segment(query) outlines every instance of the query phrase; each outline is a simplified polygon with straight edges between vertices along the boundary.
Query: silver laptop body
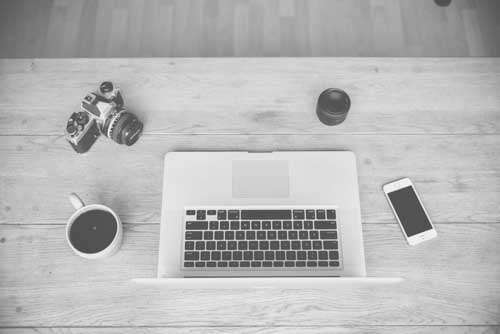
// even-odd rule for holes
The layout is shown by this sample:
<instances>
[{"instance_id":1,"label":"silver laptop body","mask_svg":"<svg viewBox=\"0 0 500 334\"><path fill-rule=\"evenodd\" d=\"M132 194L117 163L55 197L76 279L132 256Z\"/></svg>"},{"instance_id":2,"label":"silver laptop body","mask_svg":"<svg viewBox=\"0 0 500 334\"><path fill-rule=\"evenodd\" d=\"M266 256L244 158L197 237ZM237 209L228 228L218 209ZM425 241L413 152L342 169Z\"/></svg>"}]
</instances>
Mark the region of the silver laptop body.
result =
<instances>
[{"instance_id":1,"label":"silver laptop body","mask_svg":"<svg viewBox=\"0 0 500 334\"><path fill-rule=\"evenodd\" d=\"M362 277L366 275L360 212L360 206L355 154L347 151L310 151L304 152L285 152L256 153L248 152L172 152L165 155L161 226L159 251L158 278L204 277L305 276L329 276ZM212 236L213 243L218 245L210 229L217 219L217 212L238 212L238 220L225 217L216 226L222 228L232 236L230 228L242 228L247 217L250 225L246 232L252 233L252 222L258 223L256 233L266 236L259 228L265 228L265 220L259 221L252 214L266 212L291 213L291 227L305 228L306 217L299 220L294 215L303 212L308 213L328 211L334 211L338 248L338 263L333 267L273 267L229 267L227 260L224 267L207 267L211 259L186 261L188 253L217 253L217 248L213 250L201 249L186 249L188 243L194 248L199 239L190 240L192 236ZM324 221L314 223L313 227L324 226L329 221L325 216ZM285 228L286 217L281 219L280 228ZM233 237L233 245L245 240L237 240ZM205 215L197 218L198 211L202 211ZM321 235L334 232L320 230ZM284 262L274 258L272 263ZM256 266L258 261L247 261ZM203 247L208 247L208 241L204 241ZM255 239L259 243L265 240ZM225 247L222 251L230 252ZM305 261L305 263L320 261ZM196 266L203 263L203 267Z\"/></svg>"}]
</instances>

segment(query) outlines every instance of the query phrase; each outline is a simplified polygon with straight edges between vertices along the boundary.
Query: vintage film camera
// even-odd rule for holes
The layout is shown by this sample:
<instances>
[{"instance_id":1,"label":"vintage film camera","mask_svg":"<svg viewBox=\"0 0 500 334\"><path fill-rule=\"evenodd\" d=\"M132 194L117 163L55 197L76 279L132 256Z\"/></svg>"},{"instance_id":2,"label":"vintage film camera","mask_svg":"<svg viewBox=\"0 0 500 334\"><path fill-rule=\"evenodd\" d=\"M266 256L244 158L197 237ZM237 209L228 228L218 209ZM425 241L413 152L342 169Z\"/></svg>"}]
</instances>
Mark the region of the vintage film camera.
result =
<instances>
[{"instance_id":1,"label":"vintage film camera","mask_svg":"<svg viewBox=\"0 0 500 334\"><path fill-rule=\"evenodd\" d=\"M85 96L81 103L81 111L73 113L68 120L66 128L66 138L76 152L81 153L87 152L101 134L102 134L120 144L131 145L137 141L142 132L143 126L142 122L133 114L125 110L124 105L124 101L118 88L115 88L110 81L101 83L99 89L99 93L90 93Z\"/></svg>"}]
</instances>

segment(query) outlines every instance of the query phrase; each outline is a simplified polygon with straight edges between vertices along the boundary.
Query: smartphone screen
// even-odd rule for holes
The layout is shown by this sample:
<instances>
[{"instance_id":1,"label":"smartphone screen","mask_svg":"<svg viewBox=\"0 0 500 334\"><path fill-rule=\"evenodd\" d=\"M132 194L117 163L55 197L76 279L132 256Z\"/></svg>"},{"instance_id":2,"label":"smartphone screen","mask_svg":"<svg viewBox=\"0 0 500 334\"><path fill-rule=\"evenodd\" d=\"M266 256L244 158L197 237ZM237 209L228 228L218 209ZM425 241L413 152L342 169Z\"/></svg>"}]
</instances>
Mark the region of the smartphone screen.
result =
<instances>
[{"instance_id":1,"label":"smartphone screen","mask_svg":"<svg viewBox=\"0 0 500 334\"><path fill-rule=\"evenodd\" d=\"M388 196L405 232L408 237L410 237L428 230L432 229L432 226L412 186L408 186L389 193Z\"/></svg>"}]
</instances>

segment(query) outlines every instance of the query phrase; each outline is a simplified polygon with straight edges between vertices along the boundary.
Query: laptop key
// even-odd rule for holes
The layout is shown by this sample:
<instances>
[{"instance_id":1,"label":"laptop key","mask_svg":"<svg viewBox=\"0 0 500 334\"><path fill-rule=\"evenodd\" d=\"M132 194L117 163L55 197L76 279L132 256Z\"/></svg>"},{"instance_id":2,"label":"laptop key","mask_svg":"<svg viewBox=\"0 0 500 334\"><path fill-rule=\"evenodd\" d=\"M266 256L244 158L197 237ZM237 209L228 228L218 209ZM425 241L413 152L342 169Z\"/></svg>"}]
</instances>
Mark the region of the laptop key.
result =
<instances>
[{"instance_id":1,"label":"laptop key","mask_svg":"<svg viewBox=\"0 0 500 334\"><path fill-rule=\"evenodd\" d=\"M290 221L283 221L283 229L286 230L292 229L292 222Z\"/></svg>"},{"instance_id":2,"label":"laptop key","mask_svg":"<svg viewBox=\"0 0 500 334\"><path fill-rule=\"evenodd\" d=\"M219 251L212 251L211 254L211 260L215 261L219 261L221 258L221 252Z\"/></svg>"},{"instance_id":3,"label":"laptop key","mask_svg":"<svg viewBox=\"0 0 500 334\"><path fill-rule=\"evenodd\" d=\"M186 210L186 215L195 215L196 211L195 213L195 210Z\"/></svg>"},{"instance_id":4,"label":"laptop key","mask_svg":"<svg viewBox=\"0 0 500 334\"><path fill-rule=\"evenodd\" d=\"M229 228L229 222L227 221L220 221L219 226L220 224L220 229L223 230L228 230Z\"/></svg>"},{"instance_id":5,"label":"laptop key","mask_svg":"<svg viewBox=\"0 0 500 334\"><path fill-rule=\"evenodd\" d=\"M194 242L192 241L186 241L185 244L185 250L193 250L194 248Z\"/></svg>"},{"instance_id":6,"label":"laptop key","mask_svg":"<svg viewBox=\"0 0 500 334\"><path fill-rule=\"evenodd\" d=\"M194 267L194 262L186 261L188 262L184 262L184 267Z\"/></svg>"},{"instance_id":7,"label":"laptop key","mask_svg":"<svg viewBox=\"0 0 500 334\"><path fill-rule=\"evenodd\" d=\"M203 239L206 240L212 240L214 235L213 231L205 231L203 234Z\"/></svg>"},{"instance_id":8,"label":"laptop key","mask_svg":"<svg viewBox=\"0 0 500 334\"><path fill-rule=\"evenodd\" d=\"M267 234L267 239L270 240L275 240L277 236L277 235L276 231L268 231Z\"/></svg>"},{"instance_id":9,"label":"laptop key","mask_svg":"<svg viewBox=\"0 0 500 334\"><path fill-rule=\"evenodd\" d=\"M328 262L326 261L319 261L318 264L319 267L326 267L328 266Z\"/></svg>"},{"instance_id":10,"label":"laptop key","mask_svg":"<svg viewBox=\"0 0 500 334\"><path fill-rule=\"evenodd\" d=\"M326 249L338 249L338 242L336 241L324 241L323 244L323 248Z\"/></svg>"},{"instance_id":11,"label":"laptop key","mask_svg":"<svg viewBox=\"0 0 500 334\"><path fill-rule=\"evenodd\" d=\"M317 210L316 214L317 216L316 218L321 220L324 219L325 219L325 210Z\"/></svg>"},{"instance_id":12,"label":"laptop key","mask_svg":"<svg viewBox=\"0 0 500 334\"><path fill-rule=\"evenodd\" d=\"M302 229L303 225L303 222L301 221L294 221L293 226L294 229Z\"/></svg>"},{"instance_id":13,"label":"laptop key","mask_svg":"<svg viewBox=\"0 0 500 334\"><path fill-rule=\"evenodd\" d=\"M286 240L287 238L287 232L285 231L278 231L278 239L281 240Z\"/></svg>"},{"instance_id":14,"label":"laptop key","mask_svg":"<svg viewBox=\"0 0 500 334\"><path fill-rule=\"evenodd\" d=\"M218 221L210 221L210 230L218 230L219 226Z\"/></svg>"},{"instance_id":15,"label":"laptop key","mask_svg":"<svg viewBox=\"0 0 500 334\"><path fill-rule=\"evenodd\" d=\"M315 221L314 224L314 228L317 229L321 230L322 229L336 229L336 223L335 221L331 221L325 220L327 221Z\"/></svg>"},{"instance_id":16,"label":"laptop key","mask_svg":"<svg viewBox=\"0 0 500 334\"><path fill-rule=\"evenodd\" d=\"M329 266L332 267L338 267L340 265L338 261L329 261Z\"/></svg>"},{"instance_id":17,"label":"laptop key","mask_svg":"<svg viewBox=\"0 0 500 334\"><path fill-rule=\"evenodd\" d=\"M270 249L273 250L278 250L279 248L279 241L271 241L270 244Z\"/></svg>"},{"instance_id":18,"label":"laptop key","mask_svg":"<svg viewBox=\"0 0 500 334\"><path fill-rule=\"evenodd\" d=\"M311 241L302 241L302 249L308 250L311 249Z\"/></svg>"},{"instance_id":19,"label":"laptop key","mask_svg":"<svg viewBox=\"0 0 500 334\"><path fill-rule=\"evenodd\" d=\"M224 241L218 241L217 244L217 250L225 250L226 248L226 242Z\"/></svg>"},{"instance_id":20,"label":"laptop key","mask_svg":"<svg viewBox=\"0 0 500 334\"><path fill-rule=\"evenodd\" d=\"M309 232L307 231L300 231L299 234L299 239L304 240L310 239L309 238Z\"/></svg>"},{"instance_id":21,"label":"laptop key","mask_svg":"<svg viewBox=\"0 0 500 334\"><path fill-rule=\"evenodd\" d=\"M256 236L256 235L255 231L247 231L246 234L246 239L249 240L255 240Z\"/></svg>"},{"instance_id":22,"label":"laptop key","mask_svg":"<svg viewBox=\"0 0 500 334\"><path fill-rule=\"evenodd\" d=\"M195 265L197 267L205 267L205 262L196 262Z\"/></svg>"},{"instance_id":23,"label":"laptop key","mask_svg":"<svg viewBox=\"0 0 500 334\"><path fill-rule=\"evenodd\" d=\"M304 251L298 251L297 254L297 259L300 260L306 260L307 253Z\"/></svg>"},{"instance_id":24,"label":"laptop key","mask_svg":"<svg viewBox=\"0 0 500 334\"><path fill-rule=\"evenodd\" d=\"M283 262L281 261L274 261L273 264L274 267L283 267Z\"/></svg>"},{"instance_id":25,"label":"laptop key","mask_svg":"<svg viewBox=\"0 0 500 334\"><path fill-rule=\"evenodd\" d=\"M310 232L310 239L317 239L319 238L319 234L318 231L313 231L315 230L311 231Z\"/></svg>"},{"instance_id":26,"label":"laptop key","mask_svg":"<svg viewBox=\"0 0 500 334\"><path fill-rule=\"evenodd\" d=\"M308 260L317 260L317 252L315 251L308 251L307 254Z\"/></svg>"},{"instance_id":27,"label":"laptop key","mask_svg":"<svg viewBox=\"0 0 500 334\"><path fill-rule=\"evenodd\" d=\"M281 221L274 221L273 220L272 225L273 230L280 230L281 228Z\"/></svg>"},{"instance_id":28,"label":"laptop key","mask_svg":"<svg viewBox=\"0 0 500 334\"><path fill-rule=\"evenodd\" d=\"M248 261L241 261L240 263L240 267L250 267L250 262Z\"/></svg>"},{"instance_id":29,"label":"laptop key","mask_svg":"<svg viewBox=\"0 0 500 334\"><path fill-rule=\"evenodd\" d=\"M296 252L292 251L287 251L286 254L286 259L289 260L296 260Z\"/></svg>"},{"instance_id":30,"label":"laptop key","mask_svg":"<svg viewBox=\"0 0 500 334\"><path fill-rule=\"evenodd\" d=\"M249 249L252 250L257 250L258 248L258 241L249 241Z\"/></svg>"},{"instance_id":31,"label":"laptop key","mask_svg":"<svg viewBox=\"0 0 500 334\"><path fill-rule=\"evenodd\" d=\"M260 241L259 244L259 249L262 250L268 250L269 248L269 242L267 241Z\"/></svg>"},{"instance_id":32,"label":"laptop key","mask_svg":"<svg viewBox=\"0 0 500 334\"><path fill-rule=\"evenodd\" d=\"M302 249L301 248L301 242L299 241L292 241L291 244L291 249L296 250Z\"/></svg>"},{"instance_id":33,"label":"laptop key","mask_svg":"<svg viewBox=\"0 0 500 334\"><path fill-rule=\"evenodd\" d=\"M265 260L274 260L274 252L272 251L266 251L265 254Z\"/></svg>"},{"instance_id":34,"label":"laptop key","mask_svg":"<svg viewBox=\"0 0 500 334\"><path fill-rule=\"evenodd\" d=\"M276 254L276 259L279 260L284 260L285 258L285 252L283 251L277 251Z\"/></svg>"},{"instance_id":35,"label":"laptop key","mask_svg":"<svg viewBox=\"0 0 500 334\"><path fill-rule=\"evenodd\" d=\"M305 218L304 214L304 210L293 210L293 218L296 219L300 220Z\"/></svg>"},{"instance_id":36,"label":"laptop key","mask_svg":"<svg viewBox=\"0 0 500 334\"><path fill-rule=\"evenodd\" d=\"M321 260L328 260L328 252L326 251L319 251L318 254L318 258Z\"/></svg>"},{"instance_id":37,"label":"laptop key","mask_svg":"<svg viewBox=\"0 0 500 334\"><path fill-rule=\"evenodd\" d=\"M214 234L214 239L217 240L223 240L224 238L224 232L222 231L216 231Z\"/></svg>"},{"instance_id":38,"label":"laptop key","mask_svg":"<svg viewBox=\"0 0 500 334\"><path fill-rule=\"evenodd\" d=\"M208 210L207 213L207 215L216 215L216 210Z\"/></svg>"},{"instance_id":39,"label":"laptop key","mask_svg":"<svg viewBox=\"0 0 500 334\"><path fill-rule=\"evenodd\" d=\"M185 239L188 240L202 240L202 236L203 232L193 231L187 231L185 234Z\"/></svg>"},{"instance_id":40,"label":"laptop key","mask_svg":"<svg viewBox=\"0 0 500 334\"><path fill-rule=\"evenodd\" d=\"M304 226L303 228L308 230L313 229L313 221L312 221L306 220L308 221L304 221Z\"/></svg>"},{"instance_id":41,"label":"laptop key","mask_svg":"<svg viewBox=\"0 0 500 334\"><path fill-rule=\"evenodd\" d=\"M236 220L240 219L240 214L239 210L228 210L228 219L232 220Z\"/></svg>"},{"instance_id":42,"label":"laptop key","mask_svg":"<svg viewBox=\"0 0 500 334\"><path fill-rule=\"evenodd\" d=\"M206 261L210 260L210 252L208 251L204 251L200 253L200 258L201 260Z\"/></svg>"},{"instance_id":43,"label":"laptop key","mask_svg":"<svg viewBox=\"0 0 500 334\"><path fill-rule=\"evenodd\" d=\"M231 260L232 255L230 251L223 251L222 254L222 260L227 261Z\"/></svg>"},{"instance_id":44,"label":"laptop key","mask_svg":"<svg viewBox=\"0 0 500 334\"><path fill-rule=\"evenodd\" d=\"M205 220L206 218L206 211L204 210L198 210L196 215L196 219L199 220Z\"/></svg>"},{"instance_id":45,"label":"laptop key","mask_svg":"<svg viewBox=\"0 0 500 334\"><path fill-rule=\"evenodd\" d=\"M296 231L289 231L288 233L288 237L290 240L294 240L298 239L298 232Z\"/></svg>"},{"instance_id":46,"label":"laptop key","mask_svg":"<svg viewBox=\"0 0 500 334\"><path fill-rule=\"evenodd\" d=\"M261 226L261 225L260 221L252 221L251 224L252 230L260 230Z\"/></svg>"},{"instance_id":47,"label":"laptop key","mask_svg":"<svg viewBox=\"0 0 500 334\"><path fill-rule=\"evenodd\" d=\"M332 260L337 260L339 259L339 255L338 251L329 251L329 259Z\"/></svg>"},{"instance_id":48,"label":"laptop key","mask_svg":"<svg viewBox=\"0 0 500 334\"><path fill-rule=\"evenodd\" d=\"M281 241L281 249L284 250L289 250L290 248L290 241Z\"/></svg>"},{"instance_id":49,"label":"laptop key","mask_svg":"<svg viewBox=\"0 0 500 334\"><path fill-rule=\"evenodd\" d=\"M242 260L242 251L234 251L232 255L233 260L238 260L238 261Z\"/></svg>"},{"instance_id":50,"label":"laptop key","mask_svg":"<svg viewBox=\"0 0 500 334\"><path fill-rule=\"evenodd\" d=\"M315 218L315 210L313 209L310 209L306 210L306 219L310 219L314 220Z\"/></svg>"},{"instance_id":51,"label":"laptop key","mask_svg":"<svg viewBox=\"0 0 500 334\"><path fill-rule=\"evenodd\" d=\"M285 267L295 267L295 261L285 261Z\"/></svg>"},{"instance_id":52,"label":"laptop key","mask_svg":"<svg viewBox=\"0 0 500 334\"><path fill-rule=\"evenodd\" d=\"M261 251L255 251L254 254L254 259L259 261L264 259L264 253Z\"/></svg>"},{"instance_id":53,"label":"laptop key","mask_svg":"<svg viewBox=\"0 0 500 334\"><path fill-rule=\"evenodd\" d=\"M335 231L321 231L320 234L321 239L337 239L337 232Z\"/></svg>"},{"instance_id":54,"label":"laptop key","mask_svg":"<svg viewBox=\"0 0 500 334\"><path fill-rule=\"evenodd\" d=\"M327 210L327 218L330 219L336 219L336 211L334 210Z\"/></svg>"},{"instance_id":55,"label":"laptop key","mask_svg":"<svg viewBox=\"0 0 500 334\"><path fill-rule=\"evenodd\" d=\"M245 238L245 232L243 231L236 231L235 237L236 235L236 240L244 240Z\"/></svg>"},{"instance_id":56,"label":"laptop key","mask_svg":"<svg viewBox=\"0 0 500 334\"><path fill-rule=\"evenodd\" d=\"M321 249L322 249L322 242L318 240L316 240L312 242L313 248L314 249L318 250Z\"/></svg>"},{"instance_id":57,"label":"laptop key","mask_svg":"<svg viewBox=\"0 0 500 334\"><path fill-rule=\"evenodd\" d=\"M232 221L231 220L230 225L231 230L239 230L240 226L240 225L239 221Z\"/></svg>"},{"instance_id":58,"label":"laptop key","mask_svg":"<svg viewBox=\"0 0 500 334\"><path fill-rule=\"evenodd\" d=\"M217 265L219 267L226 267L228 266L228 262L222 261L220 262L218 262Z\"/></svg>"},{"instance_id":59,"label":"laptop key","mask_svg":"<svg viewBox=\"0 0 500 334\"><path fill-rule=\"evenodd\" d=\"M227 242L227 249L230 250L236 250L237 248L237 242L235 241L231 241Z\"/></svg>"},{"instance_id":60,"label":"laptop key","mask_svg":"<svg viewBox=\"0 0 500 334\"><path fill-rule=\"evenodd\" d=\"M226 231L225 234L225 240L234 240L235 236L235 235L234 231Z\"/></svg>"},{"instance_id":61,"label":"laptop key","mask_svg":"<svg viewBox=\"0 0 500 334\"><path fill-rule=\"evenodd\" d=\"M218 210L217 213L217 219L219 220L223 220L227 219L227 214L226 210Z\"/></svg>"},{"instance_id":62,"label":"laptop key","mask_svg":"<svg viewBox=\"0 0 500 334\"><path fill-rule=\"evenodd\" d=\"M246 241L239 241L238 244L238 250L247 250L248 248L248 242Z\"/></svg>"},{"instance_id":63,"label":"laptop key","mask_svg":"<svg viewBox=\"0 0 500 334\"><path fill-rule=\"evenodd\" d=\"M248 221L242 221L241 224L241 228L242 230L246 230L250 229L250 222Z\"/></svg>"},{"instance_id":64,"label":"laptop key","mask_svg":"<svg viewBox=\"0 0 500 334\"><path fill-rule=\"evenodd\" d=\"M270 261L264 261L263 263L262 261L263 267L272 267L272 262Z\"/></svg>"},{"instance_id":65,"label":"laptop key","mask_svg":"<svg viewBox=\"0 0 500 334\"><path fill-rule=\"evenodd\" d=\"M257 239L260 240L265 240L266 238L266 231L257 231Z\"/></svg>"},{"instance_id":66,"label":"laptop key","mask_svg":"<svg viewBox=\"0 0 500 334\"><path fill-rule=\"evenodd\" d=\"M214 241L207 241L206 244L206 250L215 250L216 248L216 242Z\"/></svg>"},{"instance_id":67,"label":"laptop key","mask_svg":"<svg viewBox=\"0 0 500 334\"><path fill-rule=\"evenodd\" d=\"M305 267L306 263L305 261L296 261L296 267Z\"/></svg>"},{"instance_id":68,"label":"laptop key","mask_svg":"<svg viewBox=\"0 0 500 334\"><path fill-rule=\"evenodd\" d=\"M251 251L245 251L244 253L243 251L243 256L244 260L253 260L253 252Z\"/></svg>"},{"instance_id":69,"label":"laptop key","mask_svg":"<svg viewBox=\"0 0 500 334\"><path fill-rule=\"evenodd\" d=\"M265 230L270 230L271 228L271 221L262 221L262 229Z\"/></svg>"},{"instance_id":70,"label":"laptop key","mask_svg":"<svg viewBox=\"0 0 500 334\"><path fill-rule=\"evenodd\" d=\"M206 265L208 267L216 267L216 262L210 261L211 262L207 262Z\"/></svg>"},{"instance_id":71,"label":"laptop key","mask_svg":"<svg viewBox=\"0 0 500 334\"><path fill-rule=\"evenodd\" d=\"M208 228L208 222L206 221L187 221L186 224L186 230L207 230Z\"/></svg>"},{"instance_id":72,"label":"laptop key","mask_svg":"<svg viewBox=\"0 0 500 334\"><path fill-rule=\"evenodd\" d=\"M251 263L251 267L261 267L261 262L257 261L252 261Z\"/></svg>"},{"instance_id":73,"label":"laptop key","mask_svg":"<svg viewBox=\"0 0 500 334\"><path fill-rule=\"evenodd\" d=\"M239 267L239 262L237 261L233 261L229 262L229 267Z\"/></svg>"},{"instance_id":74,"label":"laptop key","mask_svg":"<svg viewBox=\"0 0 500 334\"><path fill-rule=\"evenodd\" d=\"M307 261L307 267L317 267L317 262L315 261Z\"/></svg>"},{"instance_id":75,"label":"laptop key","mask_svg":"<svg viewBox=\"0 0 500 334\"><path fill-rule=\"evenodd\" d=\"M196 250L203 250L205 249L205 245L204 241L197 241L195 245Z\"/></svg>"}]
</instances>

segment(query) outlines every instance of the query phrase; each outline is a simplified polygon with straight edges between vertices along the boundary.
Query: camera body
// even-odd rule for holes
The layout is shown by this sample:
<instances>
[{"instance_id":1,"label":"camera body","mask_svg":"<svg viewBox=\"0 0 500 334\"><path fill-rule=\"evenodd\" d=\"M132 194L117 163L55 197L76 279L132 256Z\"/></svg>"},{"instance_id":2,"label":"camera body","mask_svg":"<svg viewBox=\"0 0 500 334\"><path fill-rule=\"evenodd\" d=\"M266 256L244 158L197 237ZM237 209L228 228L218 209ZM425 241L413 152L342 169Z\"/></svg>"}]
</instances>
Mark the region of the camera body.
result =
<instances>
[{"instance_id":1,"label":"camera body","mask_svg":"<svg viewBox=\"0 0 500 334\"><path fill-rule=\"evenodd\" d=\"M100 85L99 92L93 92L86 95L81 102L81 111L73 113L70 117L67 123L65 137L77 153L84 153L88 151L96 141L100 134L102 134L120 144L124 144L128 146L134 144L142 133L143 125L134 114L127 111L124 107L124 100L118 88L115 88L111 82L104 82Z\"/></svg>"}]
</instances>

